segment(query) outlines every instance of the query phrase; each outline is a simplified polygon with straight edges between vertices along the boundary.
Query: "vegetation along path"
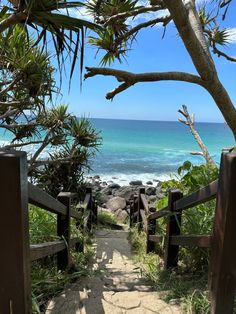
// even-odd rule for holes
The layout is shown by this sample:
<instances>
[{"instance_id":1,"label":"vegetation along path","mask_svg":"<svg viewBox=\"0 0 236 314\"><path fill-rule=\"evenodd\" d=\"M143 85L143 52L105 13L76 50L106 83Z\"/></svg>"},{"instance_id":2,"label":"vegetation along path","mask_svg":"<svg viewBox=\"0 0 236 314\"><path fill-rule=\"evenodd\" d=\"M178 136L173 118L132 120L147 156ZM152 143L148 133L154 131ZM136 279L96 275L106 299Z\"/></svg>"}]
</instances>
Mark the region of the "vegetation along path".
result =
<instances>
[{"instance_id":1,"label":"vegetation along path","mask_svg":"<svg viewBox=\"0 0 236 314\"><path fill-rule=\"evenodd\" d=\"M99 314L106 313L121 314L125 313L142 314L163 313L161 314L181 313L179 307L175 305L170 305L161 300L158 295L148 283L145 279L140 276L139 268L135 265L131 259L131 249L128 240L128 232L124 231L108 230L101 230L96 233L95 241L96 257L96 262L93 267L98 270L97 275L85 278L67 287L65 291L51 301L48 306L46 314L75 314L79 313L84 314Z\"/></svg>"}]
</instances>

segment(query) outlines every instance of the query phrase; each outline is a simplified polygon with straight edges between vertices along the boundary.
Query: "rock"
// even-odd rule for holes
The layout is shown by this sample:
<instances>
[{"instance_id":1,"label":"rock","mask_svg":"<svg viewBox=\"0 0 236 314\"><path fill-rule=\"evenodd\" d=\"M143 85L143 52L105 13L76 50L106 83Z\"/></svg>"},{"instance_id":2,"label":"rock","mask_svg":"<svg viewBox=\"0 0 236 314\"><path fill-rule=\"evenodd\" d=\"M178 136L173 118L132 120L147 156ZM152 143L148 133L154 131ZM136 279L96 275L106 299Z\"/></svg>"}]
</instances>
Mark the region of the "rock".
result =
<instances>
[{"instance_id":1,"label":"rock","mask_svg":"<svg viewBox=\"0 0 236 314\"><path fill-rule=\"evenodd\" d=\"M112 211L117 211L119 209L125 209L126 207L126 200L124 198L117 196L113 197L106 203L106 208L110 209Z\"/></svg>"},{"instance_id":2,"label":"rock","mask_svg":"<svg viewBox=\"0 0 236 314\"><path fill-rule=\"evenodd\" d=\"M129 182L129 185L135 186L139 185L142 185L142 181L140 180L136 180Z\"/></svg>"},{"instance_id":3,"label":"rock","mask_svg":"<svg viewBox=\"0 0 236 314\"><path fill-rule=\"evenodd\" d=\"M108 185L107 182L103 181L105 182L102 182L102 186L107 186Z\"/></svg>"},{"instance_id":4,"label":"rock","mask_svg":"<svg viewBox=\"0 0 236 314\"><path fill-rule=\"evenodd\" d=\"M153 203L157 201L157 197L154 195L152 195L148 197L148 199L149 203Z\"/></svg>"},{"instance_id":5,"label":"rock","mask_svg":"<svg viewBox=\"0 0 236 314\"><path fill-rule=\"evenodd\" d=\"M120 187L120 185L116 183L112 183L107 186L111 189L119 189Z\"/></svg>"},{"instance_id":6,"label":"rock","mask_svg":"<svg viewBox=\"0 0 236 314\"><path fill-rule=\"evenodd\" d=\"M114 192L114 196L118 196L126 199L127 203L128 202L132 199L133 199L133 197L135 193L135 188L129 186L126 186L122 187Z\"/></svg>"},{"instance_id":7,"label":"rock","mask_svg":"<svg viewBox=\"0 0 236 314\"><path fill-rule=\"evenodd\" d=\"M112 189L109 188L109 186L106 187L101 190L102 195L103 194L108 195L112 195Z\"/></svg>"},{"instance_id":8,"label":"rock","mask_svg":"<svg viewBox=\"0 0 236 314\"><path fill-rule=\"evenodd\" d=\"M165 195L162 193L162 189L161 186L158 186L156 189L156 195L158 199L160 199L164 198Z\"/></svg>"},{"instance_id":9,"label":"rock","mask_svg":"<svg viewBox=\"0 0 236 314\"><path fill-rule=\"evenodd\" d=\"M149 185L153 185L153 182L151 181L147 181L146 184Z\"/></svg>"},{"instance_id":10,"label":"rock","mask_svg":"<svg viewBox=\"0 0 236 314\"><path fill-rule=\"evenodd\" d=\"M95 175L93 178L99 180L100 178L100 176L99 175Z\"/></svg>"},{"instance_id":11,"label":"rock","mask_svg":"<svg viewBox=\"0 0 236 314\"><path fill-rule=\"evenodd\" d=\"M119 209L115 212L115 215L120 222L125 222L127 220L128 214L125 210Z\"/></svg>"},{"instance_id":12,"label":"rock","mask_svg":"<svg viewBox=\"0 0 236 314\"><path fill-rule=\"evenodd\" d=\"M154 187L147 187L145 190L146 195L151 196L152 195L156 195L156 188Z\"/></svg>"},{"instance_id":13,"label":"rock","mask_svg":"<svg viewBox=\"0 0 236 314\"><path fill-rule=\"evenodd\" d=\"M115 177L112 177L113 180L117 180L119 178Z\"/></svg>"}]
</instances>

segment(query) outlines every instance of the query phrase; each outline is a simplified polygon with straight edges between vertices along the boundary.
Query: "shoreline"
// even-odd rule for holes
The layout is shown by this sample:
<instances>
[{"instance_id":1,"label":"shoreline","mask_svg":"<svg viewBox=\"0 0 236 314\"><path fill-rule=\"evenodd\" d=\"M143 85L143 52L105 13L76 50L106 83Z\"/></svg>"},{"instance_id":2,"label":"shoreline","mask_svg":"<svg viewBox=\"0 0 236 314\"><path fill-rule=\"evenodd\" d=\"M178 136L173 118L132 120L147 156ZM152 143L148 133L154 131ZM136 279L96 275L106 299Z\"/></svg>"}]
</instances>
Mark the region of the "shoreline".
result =
<instances>
[{"instance_id":1,"label":"shoreline","mask_svg":"<svg viewBox=\"0 0 236 314\"><path fill-rule=\"evenodd\" d=\"M86 175L85 174L85 179L88 183L92 183L96 181L100 181L102 183L111 184L113 183L118 184L121 186L130 186L130 182L137 181L141 181L143 186L144 185L151 185L155 186L158 182L162 182L167 181L171 179L177 175L177 172L158 174L147 173L133 174L118 173L106 174L101 174L97 173L93 172L95 173L90 173Z\"/></svg>"}]
</instances>

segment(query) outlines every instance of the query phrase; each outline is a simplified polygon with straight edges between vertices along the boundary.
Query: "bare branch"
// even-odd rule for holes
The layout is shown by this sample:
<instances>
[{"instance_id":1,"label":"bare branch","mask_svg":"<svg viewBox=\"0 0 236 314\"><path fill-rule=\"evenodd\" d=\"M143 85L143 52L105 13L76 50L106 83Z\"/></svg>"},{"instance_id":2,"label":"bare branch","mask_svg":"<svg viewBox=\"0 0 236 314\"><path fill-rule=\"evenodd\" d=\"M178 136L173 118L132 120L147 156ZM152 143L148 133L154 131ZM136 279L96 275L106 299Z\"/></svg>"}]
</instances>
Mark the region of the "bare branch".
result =
<instances>
[{"instance_id":1,"label":"bare branch","mask_svg":"<svg viewBox=\"0 0 236 314\"><path fill-rule=\"evenodd\" d=\"M125 82L117 88L107 94L106 97L108 99L113 99L115 95L123 91L129 87L137 83L142 82L148 82L167 81L171 80L172 81L182 81L197 84L205 87L205 82L198 76L189 73L181 72L163 72L137 73L137 74L125 71L107 68L94 68L86 67L87 72L85 74L85 79L98 75L111 76L115 77L120 82Z\"/></svg>"},{"instance_id":2,"label":"bare branch","mask_svg":"<svg viewBox=\"0 0 236 314\"><path fill-rule=\"evenodd\" d=\"M19 112L19 109L8 109L4 114L0 115L0 119L6 119L6 118L16 114Z\"/></svg>"},{"instance_id":3,"label":"bare branch","mask_svg":"<svg viewBox=\"0 0 236 314\"><path fill-rule=\"evenodd\" d=\"M166 26L171 20L172 19L170 15L168 15L166 16L157 18L143 23L141 23L132 28L121 36L116 39L116 44L118 45L123 41L127 39L131 36L139 31L140 29L148 27L154 25L158 23L163 23L163 26Z\"/></svg>"},{"instance_id":4,"label":"bare branch","mask_svg":"<svg viewBox=\"0 0 236 314\"><path fill-rule=\"evenodd\" d=\"M105 27L112 23L117 21L119 19L125 19L130 17L134 17L140 14L159 11L165 9L165 7L163 3L163 1L159 1L159 5L151 6L145 6L137 8L131 11L119 13L110 17L105 21L104 25Z\"/></svg>"},{"instance_id":5,"label":"bare branch","mask_svg":"<svg viewBox=\"0 0 236 314\"><path fill-rule=\"evenodd\" d=\"M191 152L192 155L200 155L205 158L206 162L211 165L215 167L215 163L211 156L210 155L207 148L203 142L200 136L195 128L194 123L194 116L193 114L191 118L186 105L182 105L182 108L178 110L185 118L186 120L179 119L180 122L188 126L189 127L192 134L195 139L201 150L201 152Z\"/></svg>"},{"instance_id":6,"label":"bare branch","mask_svg":"<svg viewBox=\"0 0 236 314\"><path fill-rule=\"evenodd\" d=\"M234 62L236 62L236 58L230 57L232 56L229 56L225 53L221 51L216 47L215 43L213 43L213 53L218 55L218 57L223 57L229 61Z\"/></svg>"}]
</instances>

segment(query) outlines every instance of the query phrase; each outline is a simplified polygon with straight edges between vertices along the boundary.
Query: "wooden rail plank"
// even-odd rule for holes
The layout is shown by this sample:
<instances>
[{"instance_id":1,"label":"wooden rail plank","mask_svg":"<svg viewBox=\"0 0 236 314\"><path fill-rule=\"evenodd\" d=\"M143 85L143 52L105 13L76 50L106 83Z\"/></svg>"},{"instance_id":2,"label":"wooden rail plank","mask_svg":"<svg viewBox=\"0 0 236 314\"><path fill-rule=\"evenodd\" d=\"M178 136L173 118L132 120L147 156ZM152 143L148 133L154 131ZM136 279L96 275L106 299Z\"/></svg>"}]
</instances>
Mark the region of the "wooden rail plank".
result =
<instances>
[{"instance_id":1,"label":"wooden rail plank","mask_svg":"<svg viewBox=\"0 0 236 314\"><path fill-rule=\"evenodd\" d=\"M186 196L179 200L175 202L174 207L175 211L178 210L184 210L208 201L212 199L216 196L218 185L218 180L214 181L208 185L191 194Z\"/></svg>"},{"instance_id":2,"label":"wooden rail plank","mask_svg":"<svg viewBox=\"0 0 236 314\"><path fill-rule=\"evenodd\" d=\"M28 183L28 191L29 203L30 203L37 206L47 210L53 213L64 215L66 215L67 211L65 206L57 200L55 199L44 191L30 183Z\"/></svg>"},{"instance_id":3,"label":"wooden rail plank","mask_svg":"<svg viewBox=\"0 0 236 314\"><path fill-rule=\"evenodd\" d=\"M172 245L176 245L192 247L196 247L209 248L211 244L212 235L179 235L177 236L171 236L170 240L170 244Z\"/></svg>"},{"instance_id":4,"label":"wooden rail plank","mask_svg":"<svg viewBox=\"0 0 236 314\"><path fill-rule=\"evenodd\" d=\"M145 210L141 209L140 211L140 215L142 219L143 227L144 230L147 234L148 224L146 214L145 215Z\"/></svg>"},{"instance_id":5,"label":"wooden rail plank","mask_svg":"<svg viewBox=\"0 0 236 314\"><path fill-rule=\"evenodd\" d=\"M164 236L160 235L149 235L149 241L155 242L158 243L162 242L164 238Z\"/></svg>"},{"instance_id":6,"label":"wooden rail plank","mask_svg":"<svg viewBox=\"0 0 236 314\"><path fill-rule=\"evenodd\" d=\"M149 207L147 199L145 194L141 194L140 196L141 198L142 204L143 202L143 207L147 216L149 213Z\"/></svg>"},{"instance_id":7,"label":"wooden rail plank","mask_svg":"<svg viewBox=\"0 0 236 314\"><path fill-rule=\"evenodd\" d=\"M31 245L30 246L30 257L31 261L35 261L36 260L41 259L47 256L53 255L65 249L66 247L65 241L61 240L57 240L59 241L48 242L39 244ZM72 239L71 240L71 247L73 246L81 240L78 238L74 238Z\"/></svg>"},{"instance_id":8,"label":"wooden rail plank","mask_svg":"<svg viewBox=\"0 0 236 314\"><path fill-rule=\"evenodd\" d=\"M168 215L171 214L171 210L170 212L167 205L166 207L165 207L161 209L156 212L153 213L148 216L148 219L151 220L158 219Z\"/></svg>"}]
</instances>

